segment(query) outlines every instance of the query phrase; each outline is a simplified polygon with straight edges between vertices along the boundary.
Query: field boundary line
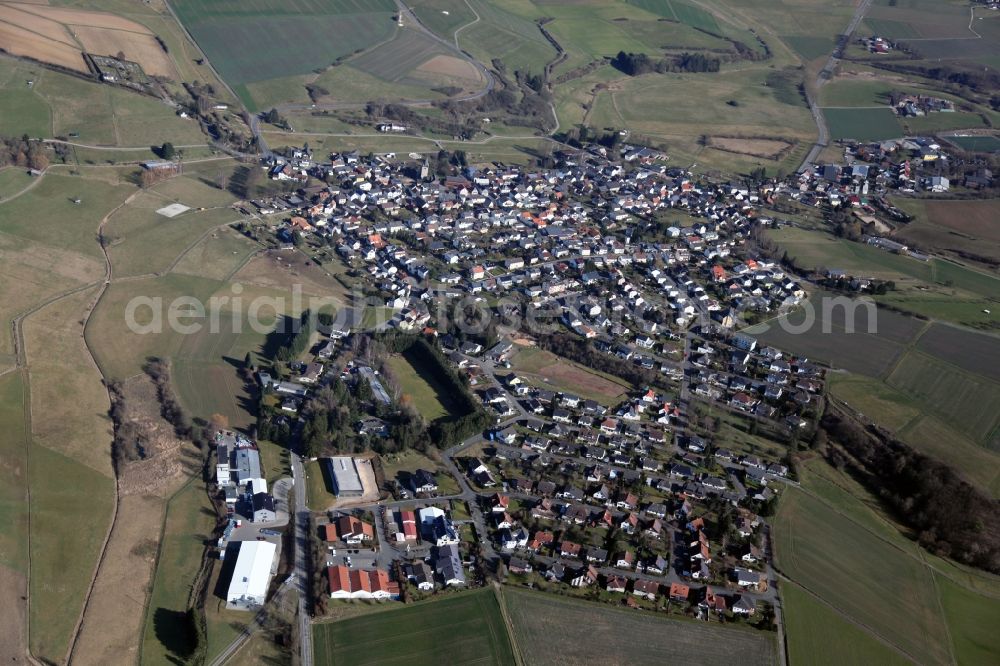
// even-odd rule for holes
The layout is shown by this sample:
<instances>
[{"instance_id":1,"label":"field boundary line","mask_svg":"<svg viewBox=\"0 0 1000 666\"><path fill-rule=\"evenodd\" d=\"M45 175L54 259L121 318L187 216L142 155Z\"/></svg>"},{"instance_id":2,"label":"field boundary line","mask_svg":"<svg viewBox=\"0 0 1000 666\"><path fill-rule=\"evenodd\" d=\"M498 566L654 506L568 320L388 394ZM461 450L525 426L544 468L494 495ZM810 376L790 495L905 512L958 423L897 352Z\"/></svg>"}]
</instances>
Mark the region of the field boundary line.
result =
<instances>
[{"instance_id":1,"label":"field boundary line","mask_svg":"<svg viewBox=\"0 0 1000 666\"><path fill-rule=\"evenodd\" d=\"M918 544L914 544L918 554L908 553L900 546L873 531L836 507L820 496L800 485L796 488L820 502L858 527L867 531L875 537L898 549L914 559L919 559L928 567L946 577L953 582L973 593L986 597L1000 599L1000 595L972 588L968 585L957 580L943 570L926 561L923 551ZM889 528L897 532L906 540L906 537L897 526L885 517L882 512L869 509L875 518ZM850 490L844 486L837 480L824 476L822 478L840 489L850 496L863 504L867 505ZM976 571L976 574L980 575L988 573Z\"/></svg>"},{"instance_id":2,"label":"field boundary line","mask_svg":"<svg viewBox=\"0 0 1000 666\"><path fill-rule=\"evenodd\" d=\"M940 589L937 582L935 572L927 563L922 552L919 552L920 558L930 574L932 586L939 611L942 619L942 623L947 639L947 645L952 664L959 664L954 648L954 644L949 625L948 616L944 608Z\"/></svg>"},{"instance_id":3,"label":"field boundary line","mask_svg":"<svg viewBox=\"0 0 1000 666\"><path fill-rule=\"evenodd\" d=\"M525 661L521 652L520 647L516 639L516 633L511 619L508 615L501 584L494 584L494 596L499 606L502 617L514 657L516 666L525 666Z\"/></svg>"},{"instance_id":4,"label":"field boundary line","mask_svg":"<svg viewBox=\"0 0 1000 666\"><path fill-rule=\"evenodd\" d=\"M103 237L103 228L115 213L129 204L142 190L131 194L102 218L97 228L98 241L105 259L105 280L100 285L96 296L89 306L84 319L82 336L85 348L95 369L101 377L109 402L109 407L113 403L108 376L98 361L87 337L87 330L95 311L105 295L113 277L113 265ZM106 558L109 544L117 522L121 500L121 491L117 465L112 454L112 470L114 478L115 492L113 511L108 529L103 541L98 559L93 570L86 595L70 640L66 656L66 663L71 665L74 654L92 597L96 582Z\"/></svg>"},{"instance_id":5,"label":"field boundary line","mask_svg":"<svg viewBox=\"0 0 1000 666\"><path fill-rule=\"evenodd\" d=\"M453 31L453 37L456 49L461 50L459 42L459 34L465 29L475 24L480 22L481 18L478 13L468 0L464 0L465 4L472 12L475 17L474 21L461 25Z\"/></svg>"},{"instance_id":6,"label":"field boundary line","mask_svg":"<svg viewBox=\"0 0 1000 666\"><path fill-rule=\"evenodd\" d=\"M914 664L922 663L918 659L880 634L871 627L855 618L830 602L800 582L781 572L776 570L777 577L785 579L790 584L796 586L841 617L847 622L899 654Z\"/></svg>"},{"instance_id":7,"label":"field boundary line","mask_svg":"<svg viewBox=\"0 0 1000 666\"><path fill-rule=\"evenodd\" d=\"M905 357L912 351L919 351L916 346L918 342L932 325L933 321L927 320L921 328L909 342L902 346L901 352L886 370L878 379L888 385L888 379L896 370L902 362Z\"/></svg>"}]
</instances>

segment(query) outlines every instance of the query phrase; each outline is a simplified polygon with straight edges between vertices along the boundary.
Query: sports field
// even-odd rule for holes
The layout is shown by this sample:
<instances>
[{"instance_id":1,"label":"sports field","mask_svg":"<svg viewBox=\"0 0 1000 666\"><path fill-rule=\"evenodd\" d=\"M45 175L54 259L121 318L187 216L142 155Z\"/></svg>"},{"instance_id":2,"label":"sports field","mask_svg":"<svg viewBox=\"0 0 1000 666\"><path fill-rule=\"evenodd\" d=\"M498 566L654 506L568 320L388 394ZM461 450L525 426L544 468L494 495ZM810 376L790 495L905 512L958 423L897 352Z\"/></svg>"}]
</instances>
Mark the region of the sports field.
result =
<instances>
[{"instance_id":1,"label":"sports field","mask_svg":"<svg viewBox=\"0 0 1000 666\"><path fill-rule=\"evenodd\" d=\"M822 108L823 113L828 125L831 138L836 139L853 139L861 141L875 141L900 137L904 134L895 114L887 106L878 108Z\"/></svg>"},{"instance_id":2,"label":"sports field","mask_svg":"<svg viewBox=\"0 0 1000 666\"><path fill-rule=\"evenodd\" d=\"M492 589L482 589L448 596L439 600L419 603L331 623L313 625L314 658L318 664L350 664L360 666L402 662L415 666L438 666L443 663L505 666L514 663L514 655L496 596Z\"/></svg>"},{"instance_id":3,"label":"sports field","mask_svg":"<svg viewBox=\"0 0 1000 666\"><path fill-rule=\"evenodd\" d=\"M716 624L688 622L666 619L655 615L508 587L504 589L504 597L520 653L528 666L555 664L597 663L610 664L696 663L710 666L731 664L735 655L739 655L738 662L747 666L773 664L775 660L774 634L734 627L724 628Z\"/></svg>"}]
</instances>

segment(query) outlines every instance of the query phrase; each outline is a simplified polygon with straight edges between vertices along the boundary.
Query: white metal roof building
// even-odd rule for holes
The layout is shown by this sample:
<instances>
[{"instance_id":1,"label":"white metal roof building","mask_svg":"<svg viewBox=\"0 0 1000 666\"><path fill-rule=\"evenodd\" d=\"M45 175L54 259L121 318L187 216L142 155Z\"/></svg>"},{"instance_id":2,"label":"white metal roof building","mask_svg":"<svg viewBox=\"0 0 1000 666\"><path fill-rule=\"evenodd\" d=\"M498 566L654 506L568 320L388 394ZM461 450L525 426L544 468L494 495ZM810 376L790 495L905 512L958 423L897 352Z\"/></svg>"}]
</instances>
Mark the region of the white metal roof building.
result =
<instances>
[{"instance_id":1,"label":"white metal roof building","mask_svg":"<svg viewBox=\"0 0 1000 666\"><path fill-rule=\"evenodd\" d=\"M354 459L348 456L325 458L334 488L334 492L337 497L361 497L365 491Z\"/></svg>"},{"instance_id":2,"label":"white metal roof building","mask_svg":"<svg viewBox=\"0 0 1000 666\"><path fill-rule=\"evenodd\" d=\"M227 595L227 608L238 610L250 610L262 605L265 601L277 545L267 541L245 541L241 543Z\"/></svg>"}]
</instances>

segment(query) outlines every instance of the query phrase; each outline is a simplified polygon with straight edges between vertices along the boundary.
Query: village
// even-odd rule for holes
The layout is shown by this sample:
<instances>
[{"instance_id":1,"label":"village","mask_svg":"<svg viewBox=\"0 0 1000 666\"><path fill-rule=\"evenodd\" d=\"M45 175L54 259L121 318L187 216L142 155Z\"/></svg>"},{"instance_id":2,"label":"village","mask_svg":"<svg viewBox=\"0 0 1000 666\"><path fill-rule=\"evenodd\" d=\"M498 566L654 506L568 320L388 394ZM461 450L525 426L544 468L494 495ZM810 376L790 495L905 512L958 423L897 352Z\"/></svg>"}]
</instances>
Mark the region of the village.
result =
<instances>
[{"instance_id":1,"label":"village","mask_svg":"<svg viewBox=\"0 0 1000 666\"><path fill-rule=\"evenodd\" d=\"M755 228L791 224L763 210L778 202L848 211L866 232L858 241L919 259L923 256L886 237L905 215L881 196L892 189L949 187L947 178L931 174L949 155L935 142L919 139L845 146L846 165L815 165L785 180L716 183L666 163L666 155L625 145L617 156L600 147L561 154L549 170L495 165L434 179L427 162L342 152L318 163L307 148L265 164L272 179L303 185L288 197L253 201L259 213L283 219L272 231L278 249L340 262L369 283L366 299L320 321L305 355L258 368L261 434L298 448L294 477L316 460L333 507L301 506L306 519L295 521L297 533L314 543L312 563L296 562L299 577L321 581L317 593L332 602L414 599L482 585L489 580L698 618L770 624L779 612L767 521L785 484L797 482L790 456L799 441L807 441L822 411L825 377L823 364L792 355L735 330L743 325L795 309L816 286L759 249ZM450 375L485 427L430 444L441 451L437 469L415 468L386 479L377 454L407 426L437 434L413 409L380 348L400 344L421 341L441 375ZM633 388L614 401L596 401L517 370L524 348L538 348L618 378ZM228 449L219 444L219 484L231 506L243 506L251 524L288 519L239 456L231 463L244 496L225 483ZM303 414L315 414L316 395L347 405L352 426L333 443L302 445ZM862 292L878 282L832 269L820 277ZM257 608L268 582L248 596L238 583L230 591L232 607ZM495 319L489 326L466 330L462 314L471 308ZM276 562L274 551L253 543L248 558ZM965 188L992 181L989 171L966 176ZM268 567L242 561L236 567L273 573ZM765 448L746 442L760 436L775 444ZM233 517L227 535L243 524Z\"/></svg>"},{"instance_id":2,"label":"village","mask_svg":"<svg viewBox=\"0 0 1000 666\"><path fill-rule=\"evenodd\" d=\"M309 450L334 500L331 508L310 506L302 529L317 546L324 595L330 600L407 599L480 585L489 579L597 599L618 595L626 605L721 620L774 618L776 596L766 521L784 484L796 482L786 446L807 437L821 411L824 368L733 331L737 324L794 308L812 287L774 261L753 250L753 227L776 222L760 213L761 203L775 198L853 201L868 184L821 168L784 183L711 183L665 165L665 156L650 150L625 148L618 160L599 149L567 155L551 170L525 171L518 167L469 168L440 182L430 180L426 167L348 153L318 165L305 150L269 168L272 178L317 176L337 185L301 189L284 201L254 201L264 213L283 209L286 222L274 230L279 246L332 257L367 276L379 297L367 301L384 318L363 326L357 305L318 324L306 357L258 368L262 435L292 444L317 393L329 389L351 408L352 431L332 449ZM403 394L380 355L365 351L384 343L385 335L422 340L458 379L488 426L458 440L432 443L442 449L438 469L413 469L385 479L368 450L397 435ZM599 401L546 385L511 364L527 343L619 377L635 388L615 401ZM236 472L250 523L282 520L282 508L252 481L253 469ZM452 303L471 304L505 319L486 333L466 331L446 316ZM721 424L785 443L765 450L742 442L714 441ZM241 495L222 483L226 450L220 445L219 483L234 508Z\"/></svg>"}]
</instances>

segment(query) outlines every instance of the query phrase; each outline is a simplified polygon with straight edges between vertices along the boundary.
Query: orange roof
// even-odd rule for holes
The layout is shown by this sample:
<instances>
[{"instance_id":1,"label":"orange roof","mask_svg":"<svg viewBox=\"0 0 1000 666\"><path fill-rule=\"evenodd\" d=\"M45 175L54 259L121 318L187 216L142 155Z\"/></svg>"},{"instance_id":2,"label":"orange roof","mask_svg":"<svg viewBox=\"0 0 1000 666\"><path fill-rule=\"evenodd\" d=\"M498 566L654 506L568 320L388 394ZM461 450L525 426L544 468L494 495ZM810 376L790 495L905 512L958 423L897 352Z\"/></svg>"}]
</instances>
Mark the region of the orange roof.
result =
<instances>
[{"instance_id":1,"label":"orange roof","mask_svg":"<svg viewBox=\"0 0 1000 666\"><path fill-rule=\"evenodd\" d=\"M333 523L329 523L322 526L324 533L324 541L333 541L337 540L337 532L336 527Z\"/></svg>"},{"instance_id":2,"label":"orange roof","mask_svg":"<svg viewBox=\"0 0 1000 666\"><path fill-rule=\"evenodd\" d=\"M328 567L329 592L332 594L339 591L351 591L350 571L347 567L340 565Z\"/></svg>"},{"instance_id":3,"label":"orange roof","mask_svg":"<svg viewBox=\"0 0 1000 666\"><path fill-rule=\"evenodd\" d=\"M690 588L686 585L679 583L673 582L675 583L671 583L670 590L670 597L682 597L686 599L689 596Z\"/></svg>"}]
</instances>

